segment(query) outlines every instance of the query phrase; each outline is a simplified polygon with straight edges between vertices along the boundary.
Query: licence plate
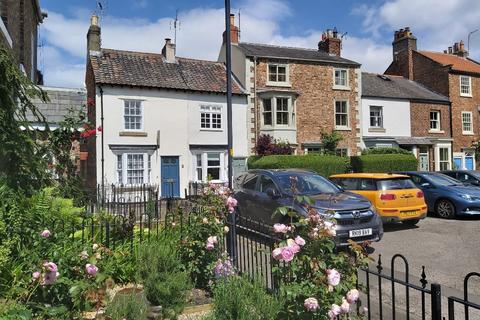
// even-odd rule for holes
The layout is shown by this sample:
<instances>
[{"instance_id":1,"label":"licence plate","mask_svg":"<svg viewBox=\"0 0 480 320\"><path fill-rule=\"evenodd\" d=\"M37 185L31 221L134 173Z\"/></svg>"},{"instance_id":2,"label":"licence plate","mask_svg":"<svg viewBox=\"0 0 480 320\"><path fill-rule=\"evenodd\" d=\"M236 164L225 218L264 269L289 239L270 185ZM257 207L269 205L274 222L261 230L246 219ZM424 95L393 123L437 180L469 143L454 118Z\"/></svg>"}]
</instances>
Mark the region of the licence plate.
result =
<instances>
[{"instance_id":1,"label":"licence plate","mask_svg":"<svg viewBox=\"0 0 480 320\"><path fill-rule=\"evenodd\" d=\"M349 233L349 237L360 237L365 236L372 235L372 228L368 228L366 229L350 230Z\"/></svg>"},{"instance_id":2,"label":"licence plate","mask_svg":"<svg viewBox=\"0 0 480 320\"><path fill-rule=\"evenodd\" d=\"M404 215L411 216L417 215L418 211L414 210L416 211L406 211L402 212Z\"/></svg>"}]
</instances>

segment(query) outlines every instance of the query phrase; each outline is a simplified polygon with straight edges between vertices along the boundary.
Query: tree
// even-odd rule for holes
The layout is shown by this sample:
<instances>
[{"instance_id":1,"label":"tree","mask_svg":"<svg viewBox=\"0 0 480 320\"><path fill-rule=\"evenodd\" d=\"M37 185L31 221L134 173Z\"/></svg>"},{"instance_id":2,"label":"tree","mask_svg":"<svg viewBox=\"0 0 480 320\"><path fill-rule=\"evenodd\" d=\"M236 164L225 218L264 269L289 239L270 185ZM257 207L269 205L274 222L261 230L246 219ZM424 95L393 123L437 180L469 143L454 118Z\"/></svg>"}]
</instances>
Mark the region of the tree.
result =
<instances>
[{"instance_id":1,"label":"tree","mask_svg":"<svg viewBox=\"0 0 480 320\"><path fill-rule=\"evenodd\" d=\"M330 133L322 132L321 136L322 142L322 146L325 154L334 155L336 154L336 150L339 143L343 138L338 132L334 131Z\"/></svg>"},{"instance_id":2,"label":"tree","mask_svg":"<svg viewBox=\"0 0 480 320\"><path fill-rule=\"evenodd\" d=\"M32 115L37 123L45 123L45 119L32 103L30 99L37 97L45 101L48 99L45 93L31 82L18 68L17 64L6 49L0 47L0 174L0 179L14 190L22 190L28 193L45 185L49 182L49 174L47 170L46 146L39 142L40 138L39 133L32 129L27 117L28 113Z\"/></svg>"}]
</instances>

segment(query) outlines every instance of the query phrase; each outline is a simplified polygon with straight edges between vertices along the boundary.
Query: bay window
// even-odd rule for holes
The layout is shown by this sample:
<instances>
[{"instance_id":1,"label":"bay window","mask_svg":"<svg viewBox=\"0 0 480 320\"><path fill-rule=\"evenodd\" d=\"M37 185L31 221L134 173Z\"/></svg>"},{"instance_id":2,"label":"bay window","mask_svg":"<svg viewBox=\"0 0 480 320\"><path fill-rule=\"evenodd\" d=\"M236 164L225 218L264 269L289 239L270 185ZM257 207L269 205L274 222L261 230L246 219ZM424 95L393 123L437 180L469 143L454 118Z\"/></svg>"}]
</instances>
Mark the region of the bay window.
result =
<instances>
[{"instance_id":1,"label":"bay window","mask_svg":"<svg viewBox=\"0 0 480 320\"><path fill-rule=\"evenodd\" d=\"M271 97L262 99L262 126L268 126L293 127L295 119L294 118L294 109L292 105L292 98L288 97Z\"/></svg>"},{"instance_id":2,"label":"bay window","mask_svg":"<svg viewBox=\"0 0 480 320\"><path fill-rule=\"evenodd\" d=\"M151 182L150 181L151 169L151 156L147 153L122 153L117 155L117 165L116 163L117 182L118 184L127 185L137 185Z\"/></svg>"},{"instance_id":3,"label":"bay window","mask_svg":"<svg viewBox=\"0 0 480 320\"><path fill-rule=\"evenodd\" d=\"M226 180L226 173L225 162L226 152L210 151L203 151L194 153L194 168L193 181L201 181L205 182L210 181L222 181Z\"/></svg>"}]
</instances>

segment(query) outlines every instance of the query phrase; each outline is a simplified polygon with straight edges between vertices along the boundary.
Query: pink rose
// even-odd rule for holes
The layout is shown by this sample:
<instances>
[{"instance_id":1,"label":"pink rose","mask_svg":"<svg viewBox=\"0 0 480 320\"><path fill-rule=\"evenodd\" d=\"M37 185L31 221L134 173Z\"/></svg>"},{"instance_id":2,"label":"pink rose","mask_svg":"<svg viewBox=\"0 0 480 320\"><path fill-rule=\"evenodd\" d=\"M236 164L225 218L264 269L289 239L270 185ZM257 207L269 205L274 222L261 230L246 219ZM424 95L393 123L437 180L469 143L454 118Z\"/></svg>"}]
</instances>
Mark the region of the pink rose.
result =
<instances>
[{"instance_id":1,"label":"pink rose","mask_svg":"<svg viewBox=\"0 0 480 320\"><path fill-rule=\"evenodd\" d=\"M206 250L211 251L213 250L215 246L214 245L213 243L209 242L207 242L206 245Z\"/></svg>"},{"instance_id":2,"label":"pink rose","mask_svg":"<svg viewBox=\"0 0 480 320\"><path fill-rule=\"evenodd\" d=\"M328 284L332 286L337 286L340 282L341 276L339 272L335 269L327 269L326 272L327 276Z\"/></svg>"},{"instance_id":3,"label":"pink rose","mask_svg":"<svg viewBox=\"0 0 480 320\"><path fill-rule=\"evenodd\" d=\"M59 273L55 271L56 272L48 272L46 273L42 284L46 284L49 285L54 284L57 280L60 274Z\"/></svg>"},{"instance_id":4,"label":"pink rose","mask_svg":"<svg viewBox=\"0 0 480 320\"><path fill-rule=\"evenodd\" d=\"M57 272L57 265L55 263L51 262L45 262L43 265L43 266L47 272Z\"/></svg>"},{"instance_id":5,"label":"pink rose","mask_svg":"<svg viewBox=\"0 0 480 320\"><path fill-rule=\"evenodd\" d=\"M304 304L305 308L309 311L313 311L312 312L317 310L319 306L316 298L311 297L306 299L305 298Z\"/></svg>"},{"instance_id":6,"label":"pink rose","mask_svg":"<svg viewBox=\"0 0 480 320\"><path fill-rule=\"evenodd\" d=\"M288 228L285 224L281 224L278 223L274 224L273 228L275 233L287 233L289 230L289 226Z\"/></svg>"},{"instance_id":7,"label":"pink rose","mask_svg":"<svg viewBox=\"0 0 480 320\"><path fill-rule=\"evenodd\" d=\"M32 279L35 280L39 279L39 278L41 274L39 271L35 271L37 272L33 272L32 275Z\"/></svg>"},{"instance_id":8,"label":"pink rose","mask_svg":"<svg viewBox=\"0 0 480 320\"><path fill-rule=\"evenodd\" d=\"M300 246L304 246L306 243L305 241L302 237L298 236L295 239L295 243Z\"/></svg>"},{"instance_id":9,"label":"pink rose","mask_svg":"<svg viewBox=\"0 0 480 320\"><path fill-rule=\"evenodd\" d=\"M83 260L85 260L89 258L89 256L87 252L88 251L83 250L85 251L82 251L79 255L79 257Z\"/></svg>"},{"instance_id":10,"label":"pink rose","mask_svg":"<svg viewBox=\"0 0 480 320\"><path fill-rule=\"evenodd\" d=\"M230 196L229 196L226 201L226 206L227 204L228 210L231 214L232 213L235 211L235 207L237 206L238 202L236 199Z\"/></svg>"},{"instance_id":11,"label":"pink rose","mask_svg":"<svg viewBox=\"0 0 480 320\"><path fill-rule=\"evenodd\" d=\"M342 303L340 307L341 308L341 312L344 314L348 314L350 310L350 305L346 299L344 298L342 298Z\"/></svg>"},{"instance_id":12,"label":"pink rose","mask_svg":"<svg viewBox=\"0 0 480 320\"><path fill-rule=\"evenodd\" d=\"M282 258L282 248L277 248L272 251L272 257L276 260L281 260Z\"/></svg>"},{"instance_id":13,"label":"pink rose","mask_svg":"<svg viewBox=\"0 0 480 320\"><path fill-rule=\"evenodd\" d=\"M88 274L94 276L96 275L98 271L98 267L92 264L86 264L85 268L87 273Z\"/></svg>"},{"instance_id":14,"label":"pink rose","mask_svg":"<svg viewBox=\"0 0 480 320\"><path fill-rule=\"evenodd\" d=\"M295 254L299 252L300 250L300 246L295 243L290 246L289 247L293 252Z\"/></svg>"},{"instance_id":15,"label":"pink rose","mask_svg":"<svg viewBox=\"0 0 480 320\"><path fill-rule=\"evenodd\" d=\"M211 236L207 238L207 242L209 242L213 244L217 244L218 243L218 239L217 236Z\"/></svg>"},{"instance_id":16,"label":"pink rose","mask_svg":"<svg viewBox=\"0 0 480 320\"><path fill-rule=\"evenodd\" d=\"M337 319L335 318L341 314L341 307L335 304L332 304L331 308L328 313L329 318L332 320Z\"/></svg>"},{"instance_id":17,"label":"pink rose","mask_svg":"<svg viewBox=\"0 0 480 320\"><path fill-rule=\"evenodd\" d=\"M282 249L281 256L281 260L286 261L284 262L289 262L293 260L295 254L291 248L289 247L285 247L283 248Z\"/></svg>"},{"instance_id":18,"label":"pink rose","mask_svg":"<svg viewBox=\"0 0 480 320\"><path fill-rule=\"evenodd\" d=\"M346 300L351 304L355 303L359 298L359 291L356 289L351 289L351 290L347 292L346 296Z\"/></svg>"},{"instance_id":19,"label":"pink rose","mask_svg":"<svg viewBox=\"0 0 480 320\"><path fill-rule=\"evenodd\" d=\"M336 236L336 228L337 230L336 224L330 221L325 221L324 224L324 229L327 235L332 237Z\"/></svg>"},{"instance_id":20,"label":"pink rose","mask_svg":"<svg viewBox=\"0 0 480 320\"><path fill-rule=\"evenodd\" d=\"M51 233L49 230L45 229L46 230L43 230L40 234L41 237L46 238L50 237Z\"/></svg>"}]
</instances>

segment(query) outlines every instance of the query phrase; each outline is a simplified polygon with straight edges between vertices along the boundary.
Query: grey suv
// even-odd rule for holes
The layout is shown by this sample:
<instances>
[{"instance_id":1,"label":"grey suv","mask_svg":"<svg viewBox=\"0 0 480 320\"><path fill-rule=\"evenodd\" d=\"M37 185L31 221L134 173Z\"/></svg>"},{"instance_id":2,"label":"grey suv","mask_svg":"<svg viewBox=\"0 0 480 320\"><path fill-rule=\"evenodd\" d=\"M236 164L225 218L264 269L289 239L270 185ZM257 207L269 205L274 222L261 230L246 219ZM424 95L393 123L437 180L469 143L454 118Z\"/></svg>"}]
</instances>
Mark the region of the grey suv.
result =
<instances>
[{"instance_id":1,"label":"grey suv","mask_svg":"<svg viewBox=\"0 0 480 320\"><path fill-rule=\"evenodd\" d=\"M273 224L281 221L286 217L279 216L271 217L278 207L286 206L291 208L298 213L305 216L307 213L304 205L296 201L291 189L291 179L296 178L297 195L304 195L310 197L314 202L313 206L321 215L327 211L335 211L334 217L337 222L337 235L334 241L340 246L348 245L348 238L360 243L365 240L378 241L383 237L383 229L381 220L367 199L359 195L345 191L328 180L312 172L301 170L277 170L251 170L241 175L235 179L234 197L238 200L238 211L239 215L262 221L268 224Z\"/></svg>"}]
</instances>

